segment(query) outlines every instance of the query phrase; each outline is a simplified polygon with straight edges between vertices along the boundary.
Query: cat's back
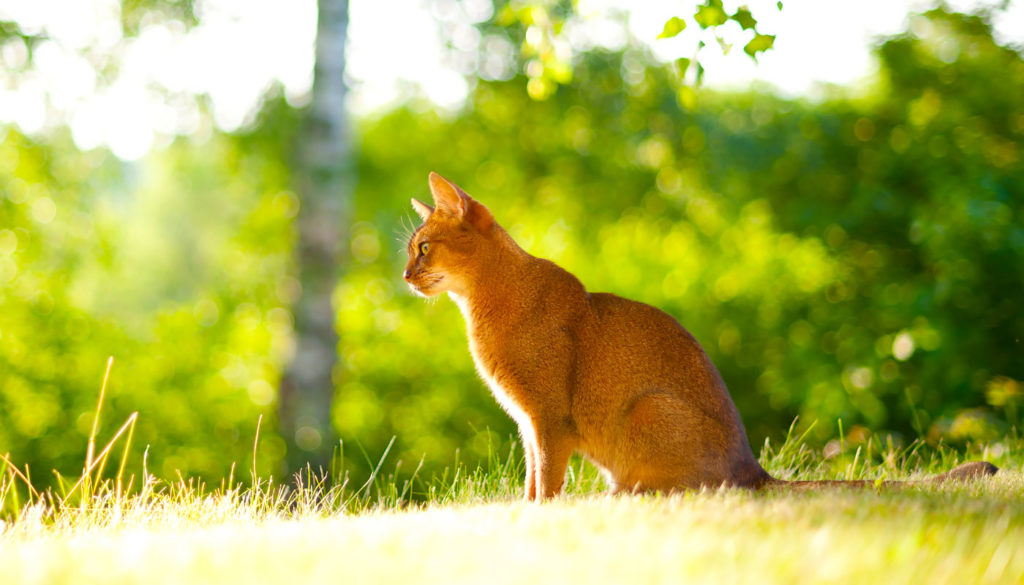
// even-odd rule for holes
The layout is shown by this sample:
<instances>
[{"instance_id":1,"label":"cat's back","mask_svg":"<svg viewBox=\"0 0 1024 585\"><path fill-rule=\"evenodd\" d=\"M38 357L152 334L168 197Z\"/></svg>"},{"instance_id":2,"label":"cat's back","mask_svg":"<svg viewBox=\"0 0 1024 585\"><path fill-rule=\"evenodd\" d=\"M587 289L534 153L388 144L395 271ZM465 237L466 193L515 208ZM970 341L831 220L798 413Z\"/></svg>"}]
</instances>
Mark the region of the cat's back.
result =
<instances>
[{"instance_id":1,"label":"cat's back","mask_svg":"<svg viewBox=\"0 0 1024 585\"><path fill-rule=\"evenodd\" d=\"M610 293L589 293L590 319L582 337L590 363L606 365L599 368L602 376L622 381L642 379L650 383L673 387L682 374L692 379L699 378L701 383L714 385L720 377L696 339L672 316L648 304L623 298Z\"/></svg>"},{"instance_id":2,"label":"cat's back","mask_svg":"<svg viewBox=\"0 0 1024 585\"><path fill-rule=\"evenodd\" d=\"M624 298L611 293L589 293L588 297L594 328L593 334L635 346L663 345L666 341L682 342L686 345L698 345L694 337L673 317L660 309L644 303Z\"/></svg>"}]
</instances>

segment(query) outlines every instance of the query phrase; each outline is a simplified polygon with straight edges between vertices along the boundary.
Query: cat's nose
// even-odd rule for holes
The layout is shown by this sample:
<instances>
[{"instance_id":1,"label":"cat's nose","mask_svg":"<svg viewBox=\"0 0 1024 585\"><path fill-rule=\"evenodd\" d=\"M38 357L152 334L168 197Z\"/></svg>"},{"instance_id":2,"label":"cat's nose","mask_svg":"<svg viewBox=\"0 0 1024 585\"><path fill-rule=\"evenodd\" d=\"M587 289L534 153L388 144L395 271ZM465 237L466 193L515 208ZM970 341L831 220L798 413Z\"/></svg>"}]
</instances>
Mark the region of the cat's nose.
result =
<instances>
[{"instance_id":1,"label":"cat's nose","mask_svg":"<svg viewBox=\"0 0 1024 585\"><path fill-rule=\"evenodd\" d=\"M405 269L403 273L403 276L404 280L409 281L412 275L410 270L409 269Z\"/></svg>"}]
</instances>

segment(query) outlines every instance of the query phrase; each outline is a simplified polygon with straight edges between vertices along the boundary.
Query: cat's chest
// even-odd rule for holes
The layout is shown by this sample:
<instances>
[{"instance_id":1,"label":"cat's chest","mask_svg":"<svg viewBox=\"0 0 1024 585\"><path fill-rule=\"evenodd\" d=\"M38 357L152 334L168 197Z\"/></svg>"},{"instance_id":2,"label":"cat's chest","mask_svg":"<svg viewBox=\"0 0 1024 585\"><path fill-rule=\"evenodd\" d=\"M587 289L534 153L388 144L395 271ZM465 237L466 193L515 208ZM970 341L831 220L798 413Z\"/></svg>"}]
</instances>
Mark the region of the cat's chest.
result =
<instances>
[{"instance_id":1,"label":"cat's chest","mask_svg":"<svg viewBox=\"0 0 1024 585\"><path fill-rule=\"evenodd\" d=\"M466 300L454 294L448 293L460 309L466 321L470 352L478 373L488 387L499 404L519 425L530 424L529 417L525 411L526 402L523 388L512 373L515 368L510 367L510 363L515 361L514 356L509 355L506 339L483 324L475 322Z\"/></svg>"},{"instance_id":2,"label":"cat's chest","mask_svg":"<svg viewBox=\"0 0 1024 585\"><path fill-rule=\"evenodd\" d=\"M516 368L509 366L510 359L506 356L502 356L502 348L488 347L486 341L482 342L470 335L470 351L478 373L491 391L496 400L509 415L520 424L528 423L527 408L527 399L523 381L518 379L513 373Z\"/></svg>"},{"instance_id":3,"label":"cat's chest","mask_svg":"<svg viewBox=\"0 0 1024 585\"><path fill-rule=\"evenodd\" d=\"M486 364L481 364L474 354L477 371L488 387L498 403L519 425L530 425L530 419L524 407L522 396L507 384L500 381L501 376L496 372L490 371Z\"/></svg>"}]
</instances>

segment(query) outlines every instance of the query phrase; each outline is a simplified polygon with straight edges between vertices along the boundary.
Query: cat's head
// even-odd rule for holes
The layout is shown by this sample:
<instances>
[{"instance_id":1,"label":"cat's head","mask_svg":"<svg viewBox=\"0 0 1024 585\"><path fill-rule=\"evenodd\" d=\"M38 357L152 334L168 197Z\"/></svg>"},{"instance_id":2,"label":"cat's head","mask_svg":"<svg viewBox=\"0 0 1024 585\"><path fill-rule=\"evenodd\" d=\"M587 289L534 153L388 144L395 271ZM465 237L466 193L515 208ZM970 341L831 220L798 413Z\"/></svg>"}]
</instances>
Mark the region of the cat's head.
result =
<instances>
[{"instance_id":1,"label":"cat's head","mask_svg":"<svg viewBox=\"0 0 1024 585\"><path fill-rule=\"evenodd\" d=\"M407 249L409 257L403 276L413 291L425 297L432 297L444 292L463 294L469 284L469 277L476 267L485 260L484 256L494 231L498 229L490 212L485 206L473 199L460 188L433 171L429 176L429 184L434 203L434 207L412 198L412 206L425 223L412 234Z\"/></svg>"}]
</instances>

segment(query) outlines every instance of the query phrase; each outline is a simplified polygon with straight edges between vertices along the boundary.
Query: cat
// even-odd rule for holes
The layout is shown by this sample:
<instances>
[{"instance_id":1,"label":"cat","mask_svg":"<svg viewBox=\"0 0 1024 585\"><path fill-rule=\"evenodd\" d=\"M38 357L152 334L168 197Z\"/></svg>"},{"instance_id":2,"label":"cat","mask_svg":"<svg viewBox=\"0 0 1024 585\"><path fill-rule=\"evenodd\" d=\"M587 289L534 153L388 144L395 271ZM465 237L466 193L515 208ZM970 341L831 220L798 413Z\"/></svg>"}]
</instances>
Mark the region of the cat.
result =
<instances>
[{"instance_id":1,"label":"cat","mask_svg":"<svg viewBox=\"0 0 1024 585\"><path fill-rule=\"evenodd\" d=\"M775 486L809 487L837 482L785 482L771 477L754 458L739 414L718 371L695 338L671 316L651 306L607 293L589 293L574 276L547 259L536 258L523 250L495 220L488 208L439 175L431 172L429 181L434 207L413 198L412 206L424 223L411 235L403 278L415 293L430 298L447 292L466 320L470 350L479 374L502 407L517 422L525 454L524 499L536 502L560 494L570 455L576 450L594 462L606 475L612 492L671 491L723 486L758 489ZM994 474L997 468L986 462L971 462L935 478L939 481ZM875 485L871 482L842 482L846 485Z\"/></svg>"}]
</instances>

